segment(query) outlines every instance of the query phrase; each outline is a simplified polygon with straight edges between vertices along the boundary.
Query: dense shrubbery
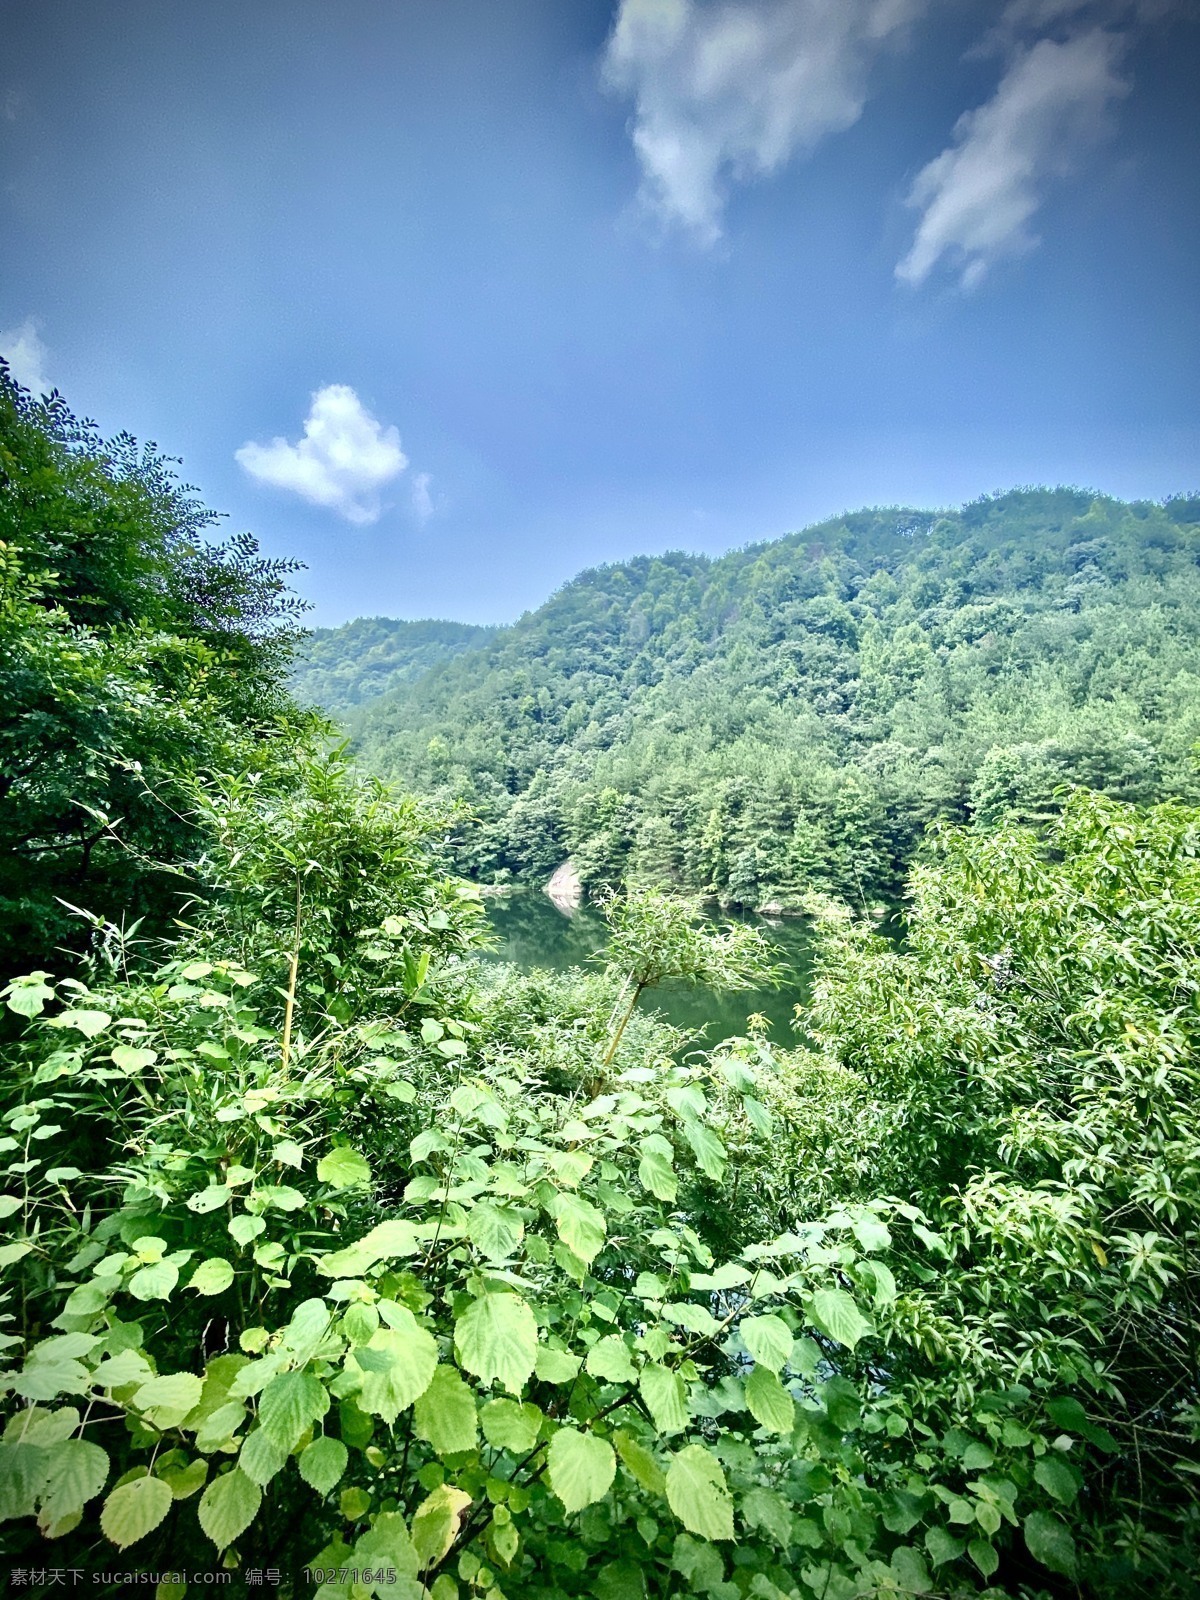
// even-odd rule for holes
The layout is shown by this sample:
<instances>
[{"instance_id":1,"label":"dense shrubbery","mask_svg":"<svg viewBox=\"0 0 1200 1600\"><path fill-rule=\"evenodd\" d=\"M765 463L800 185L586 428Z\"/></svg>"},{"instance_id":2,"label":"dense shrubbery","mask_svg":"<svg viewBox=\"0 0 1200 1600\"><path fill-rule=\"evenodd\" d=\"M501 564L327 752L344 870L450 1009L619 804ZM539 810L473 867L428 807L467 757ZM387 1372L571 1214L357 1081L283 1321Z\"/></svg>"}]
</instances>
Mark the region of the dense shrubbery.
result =
<instances>
[{"instance_id":1,"label":"dense shrubbery","mask_svg":"<svg viewBox=\"0 0 1200 1600\"><path fill-rule=\"evenodd\" d=\"M281 669L296 638L298 604L285 588L292 564L265 560L245 535L216 545L204 536L215 519L171 474L169 461L125 436L105 444L90 425L77 422L57 395L40 404L13 385L0 362L0 886L0 960L8 971L15 961L46 957L61 940L77 945L88 936L71 906L125 924L144 916L161 922L177 904L181 886L171 870L194 854L201 840L186 795L199 772L252 770L271 758L267 745L297 729L302 719L286 695Z\"/></svg>"},{"instance_id":2,"label":"dense shrubbery","mask_svg":"<svg viewBox=\"0 0 1200 1600\"><path fill-rule=\"evenodd\" d=\"M747 928L707 931L689 905L645 887L611 901L608 965L590 974L520 976L477 961L481 901L445 862L446 818L309 747L282 699L277 720L199 766L187 746L161 778L187 830L173 839L178 922L125 937L111 917L75 968L40 966L7 984L3 1061L0 1523L26 1592L49 1592L46 1569L82 1569L95 1593L126 1593L119 1572L197 1573L223 1560L241 1593L252 1569L279 1568L283 1593L344 1595L629 1600L704 1594L719 1600L852 1600L856 1596L1185 1598L1200 1557L1196 1055L1200 1031L1200 812L1140 809L1079 792L1049 824L941 832L915 877L906 947L897 951L834 901L814 903L823 951L803 1049L774 1049L760 1029L704 1054L631 1002L672 973L736 988L760 975L765 951ZM13 651L46 624L30 612L9 635ZM66 740L58 771L82 758Z\"/></svg>"},{"instance_id":3,"label":"dense shrubbery","mask_svg":"<svg viewBox=\"0 0 1200 1600\"><path fill-rule=\"evenodd\" d=\"M356 712L351 722L362 761L408 788L467 801L479 824L462 833L458 861L476 877L545 875L569 854L591 889L628 879L712 894L725 905L798 907L808 889L824 889L856 905L896 898L930 820L994 820L1015 806L1034 817L1047 811L1058 784L1081 784L1131 802L1200 797L1190 750L1200 736L1200 499L1128 504L1074 490L1025 490L983 500L943 516L885 509L858 513L716 560L669 554L587 572L495 640ZM354 626L324 643L355 657Z\"/></svg>"},{"instance_id":4,"label":"dense shrubbery","mask_svg":"<svg viewBox=\"0 0 1200 1600\"><path fill-rule=\"evenodd\" d=\"M661 1595L1062 1594L1187 1593L1196 1549L1195 1464L1196 1006L1200 817L1076 801L1047 850L1015 825L987 841L950 836L918 885L910 952L898 955L831 908L809 1051L776 1052L755 1036L681 1063L644 1019L609 1051L643 952L625 925L622 963L601 980L543 979L540 1006L497 1003L469 957L478 903L427 854L430 821L331 768L307 766L290 801L244 797L216 852L227 887L239 870L280 907L270 931L212 913L153 975L16 982L7 1003L31 1022L8 1062L10 1348L12 1409L0 1460L6 1516L33 1517L74 1563L111 1571L95 1530L148 1567L200 1566L219 1549L235 1564L395 1569L405 1593ZM346 917L357 881L372 885L361 926ZM30 1525L16 1559L43 1565Z\"/></svg>"}]
</instances>

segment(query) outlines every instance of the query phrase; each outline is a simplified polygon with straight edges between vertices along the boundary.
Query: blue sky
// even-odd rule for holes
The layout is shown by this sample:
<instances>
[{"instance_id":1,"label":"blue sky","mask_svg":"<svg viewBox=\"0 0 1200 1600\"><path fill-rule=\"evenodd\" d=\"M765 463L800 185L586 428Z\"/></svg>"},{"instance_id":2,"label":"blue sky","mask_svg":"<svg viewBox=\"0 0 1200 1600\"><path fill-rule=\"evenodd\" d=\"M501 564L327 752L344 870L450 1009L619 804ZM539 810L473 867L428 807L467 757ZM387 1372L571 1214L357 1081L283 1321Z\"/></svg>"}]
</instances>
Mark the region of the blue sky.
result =
<instances>
[{"instance_id":1,"label":"blue sky","mask_svg":"<svg viewBox=\"0 0 1200 1600\"><path fill-rule=\"evenodd\" d=\"M1149 498L1200 487L1200 161L1200 26L1193 0L580 0L253 0L0 1L0 343L20 376L59 386L77 411L160 442L234 527L308 564L298 583L324 624L362 613L507 621L591 563L672 547L717 552L865 503L948 504L1023 482L1069 482Z\"/></svg>"}]
</instances>

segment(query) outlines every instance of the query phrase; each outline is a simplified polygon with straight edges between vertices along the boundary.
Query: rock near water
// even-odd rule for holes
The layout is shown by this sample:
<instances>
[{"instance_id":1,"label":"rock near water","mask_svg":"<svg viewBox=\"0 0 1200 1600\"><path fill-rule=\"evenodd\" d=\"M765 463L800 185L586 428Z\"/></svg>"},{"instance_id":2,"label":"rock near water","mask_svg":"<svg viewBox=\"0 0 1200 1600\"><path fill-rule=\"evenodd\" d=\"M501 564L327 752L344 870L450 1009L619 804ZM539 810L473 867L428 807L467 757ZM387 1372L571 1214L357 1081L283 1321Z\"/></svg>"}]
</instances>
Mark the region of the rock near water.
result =
<instances>
[{"instance_id":1,"label":"rock near water","mask_svg":"<svg viewBox=\"0 0 1200 1600\"><path fill-rule=\"evenodd\" d=\"M583 884L572 861L568 859L557 868L545 886L545 892L558 909L568 916L579 908L583 894Z\"/></svg>"}]
</instances>

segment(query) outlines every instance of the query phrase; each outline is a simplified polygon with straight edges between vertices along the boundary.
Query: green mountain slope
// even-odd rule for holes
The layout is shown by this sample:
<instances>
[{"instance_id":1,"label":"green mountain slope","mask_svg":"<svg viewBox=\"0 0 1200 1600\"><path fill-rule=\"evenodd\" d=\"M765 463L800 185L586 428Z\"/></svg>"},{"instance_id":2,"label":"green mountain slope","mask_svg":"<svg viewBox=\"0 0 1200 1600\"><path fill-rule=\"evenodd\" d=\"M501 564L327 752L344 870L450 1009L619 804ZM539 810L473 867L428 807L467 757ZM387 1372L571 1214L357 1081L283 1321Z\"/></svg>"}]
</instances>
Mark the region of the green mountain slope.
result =
<instances>
[{"instance_id":1,"label":"green mountain slope","mask_svg":"<svg viewBox=\"0 0 1200 1600\"><path fill-rule=\"evenodd\" d=\"M292 688L300 702L318 704L335 716L342 716L367 701L415 679L457 654L484 644L496 634L494 628L440 620L404 621L381 617L356 619L340 627L315 629L298 650L292 677Z\"/></svg>"},{"instance_id":2,"label":"green mountain slope","mask_svg":"<svg viewBox=\"0 0 1200 1600\"><path fill-rule=\"evenodd\" d=\"M1133 801L1200 791L1192 751L1200 735L1200 498L1129 504L1065 488L990 496L946 515L891 509L868 510L714 560L675 553L587 571L510 629L361 709L351 720L361 761L420 790L462 796L483 823L464 832L462 864L479 875L546 873L569 853L590 885L627 877L712 891L726 904L795 907L808 887L826 887L856 901L891 897L932 819L1044 813L1058 786L1076 780Z\"/></svg>"}]
</instances>

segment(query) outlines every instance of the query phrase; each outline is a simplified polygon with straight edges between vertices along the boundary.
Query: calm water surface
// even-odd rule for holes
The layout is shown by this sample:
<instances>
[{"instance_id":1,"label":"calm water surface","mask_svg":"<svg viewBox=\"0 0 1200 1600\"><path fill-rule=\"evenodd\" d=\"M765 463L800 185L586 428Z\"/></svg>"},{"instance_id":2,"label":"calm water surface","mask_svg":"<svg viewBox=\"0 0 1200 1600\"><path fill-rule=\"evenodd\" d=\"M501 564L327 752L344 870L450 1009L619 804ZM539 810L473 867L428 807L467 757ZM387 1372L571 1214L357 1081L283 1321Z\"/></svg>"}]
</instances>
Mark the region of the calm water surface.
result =
<instances>
[{"instance_id":1,"label":"calm water surface","mask_svg":"<svg viewBox=\"0 0 1200 1600\"><path fill-rule=\"evenodd\" d=\"M798 918L775 920L746 914L736 920L759 927L777 949L776 959L784 973L779 988L718 994L708 989L672 982L643 994L641 1008L658 1011L674 1026L703 1032L708 1044L745 1032L746 1016L759 1012L772 1021L771 1037L785 1044L792 1040L793 1007L807 998L811 963L811 940L807 922ZM488 914L497 941L488 958L511 963L523 970L597 966L591 958L604 946L606 927L597 910L584 904L568 917L540 890L519 890L488 901ZM714 917L714 923L729 921L733 917Z\"/></svg>"}]
</instances>

